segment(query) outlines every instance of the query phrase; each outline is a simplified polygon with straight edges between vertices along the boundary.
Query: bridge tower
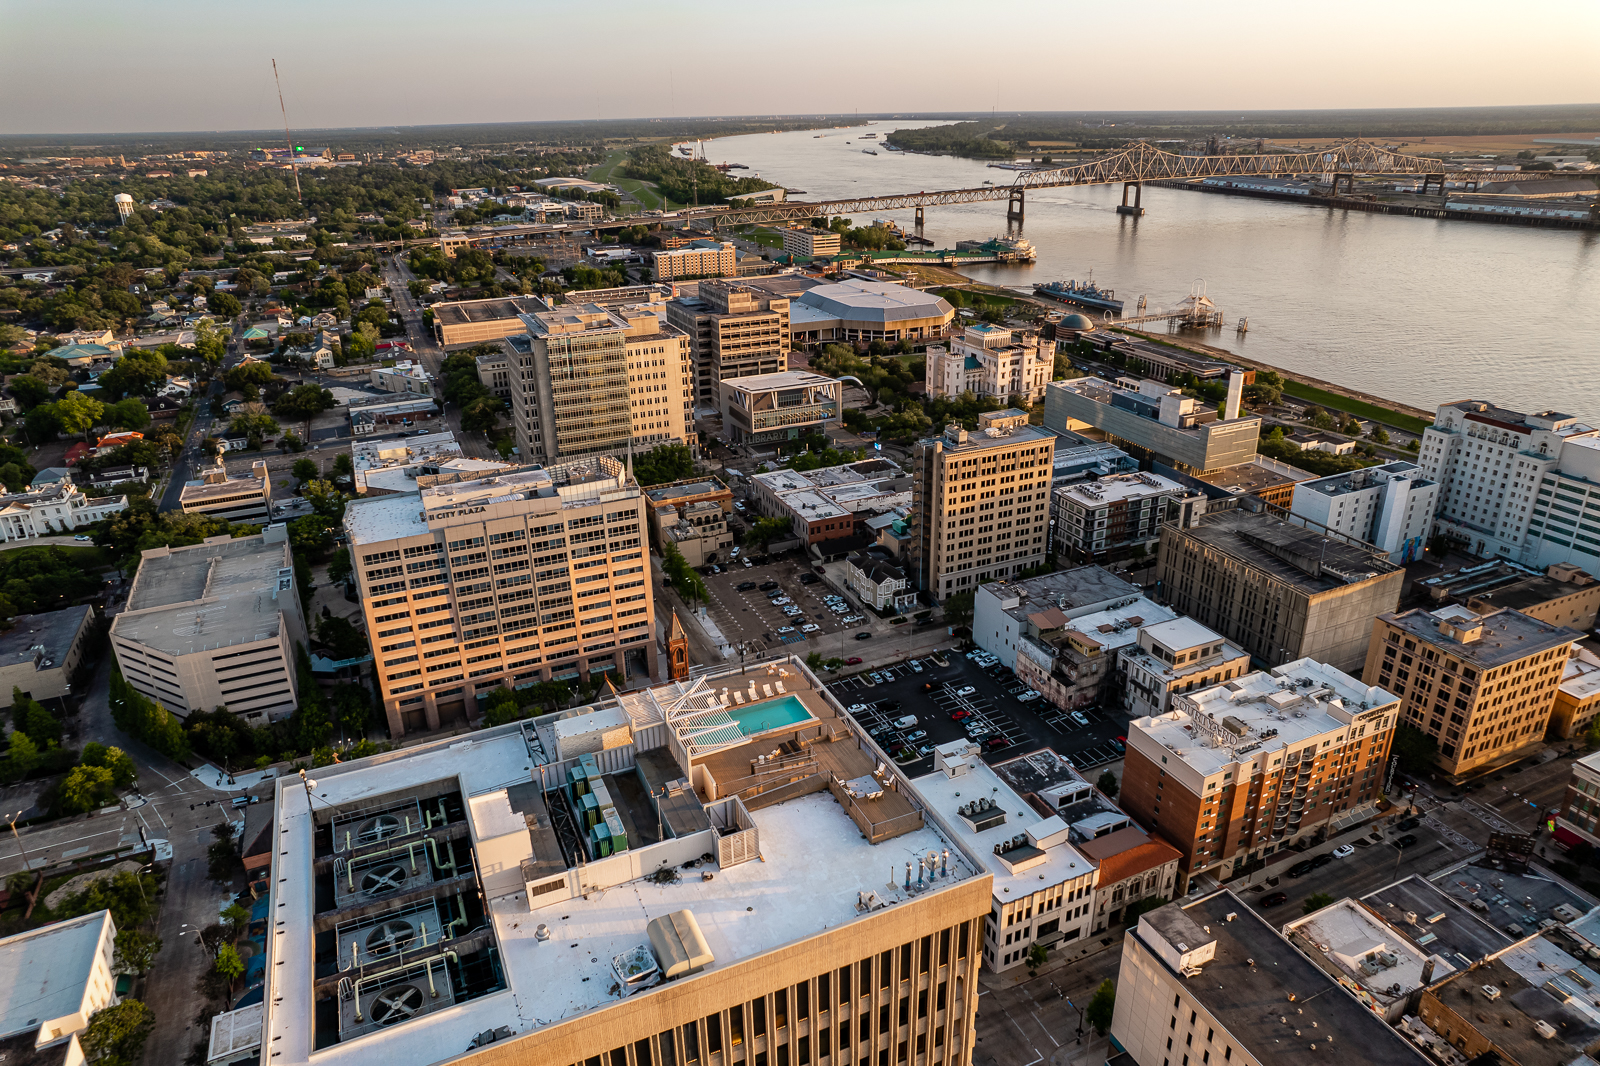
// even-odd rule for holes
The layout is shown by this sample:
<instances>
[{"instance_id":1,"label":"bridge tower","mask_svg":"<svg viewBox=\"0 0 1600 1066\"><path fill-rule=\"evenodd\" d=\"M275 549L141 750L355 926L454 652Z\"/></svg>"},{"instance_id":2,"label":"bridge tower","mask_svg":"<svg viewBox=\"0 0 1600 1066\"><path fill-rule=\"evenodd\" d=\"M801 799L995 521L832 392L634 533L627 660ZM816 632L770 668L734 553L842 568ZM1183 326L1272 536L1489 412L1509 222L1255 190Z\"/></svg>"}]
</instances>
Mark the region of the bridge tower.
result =
<instances>
[{"instance_id":1,"label":"bridge tower","mask_svg":"<svg viewBox=\"0 0 1600 1066\"><path fill-rule=\"evenodd\" d=\"M1142 197L1142 182L1125 182L1123 186L1122 201L1117 210L1118 215L1128 215L1140 218L1144 213L1141 203ZM1134 201L1131 206L1128 201L1128 195L1130 188L1134 191Z\"/></svg>"},{"instance_id":2,"label":"bridge tower","mask_svg":"<svg viewBox=\"0 0 1600 1066\"><path fill-rule=\"evenodd\" d=\"M1008 227L1014 223L1019 229L1024 221L1025 206L1024 197L1024 189L1018 187L1010 189L1006 215Z\"/></svg>"},{"instance_id":3,"label":"bridge tower","mask_svg":"<svg viewBox=\"0 0 1600 1066\"><path fill-rule=\"evenodd\" d=\"M924 226L925 218L923 205L915 207L914 231L915 235L920 238L924 236Z\"/></svg>"},{"instance_id":4,"label":"bridge tower","mask_svg":"<svg viewBox=\"0 0 1600 1066\"><path fill-rule=\"evenodd\" d=\"M1437 182L1439 194L1443 195L1445 191L1445 174L1424 174L1424 183L1420 191L1420 195L1428 195L1430 187Z\"/></svg>"}]
</instances>

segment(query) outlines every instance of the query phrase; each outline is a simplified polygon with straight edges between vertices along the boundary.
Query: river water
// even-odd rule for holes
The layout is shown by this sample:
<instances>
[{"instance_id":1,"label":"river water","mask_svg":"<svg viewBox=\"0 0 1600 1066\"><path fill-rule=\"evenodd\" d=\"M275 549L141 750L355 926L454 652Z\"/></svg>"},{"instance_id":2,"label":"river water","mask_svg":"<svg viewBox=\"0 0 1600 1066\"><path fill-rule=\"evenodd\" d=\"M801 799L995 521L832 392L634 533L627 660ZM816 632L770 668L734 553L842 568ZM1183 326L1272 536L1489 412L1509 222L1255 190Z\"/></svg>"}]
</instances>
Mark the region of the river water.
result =
<instances>
[{"instance_id":1,"label":"river water","mask_svg":"<svg viewBox=\"0 0 1600 1066\"><path fill-rule=\"evenodd\" d=\"M1227 319L1223 329L1188 332L1185 336L1264 362L1430 410L1444 402L1473 396L1529 411L1553 408L1600 420L1600 233L1371 214L1250 198L1150 187L1143 191L1144 218L1118 216L1121 186L1029 191L1023 233L1039 250L1037 264L975 267L963 272L981 281L1010 287L1089 275L1126 301L1129 315L1142 294L1152 311L1175 305L1200 278ZM818 200L1008 183L1013 173L971 160L883 151L881 137L901 124L886 121L862 128L740 136L705 142L707 159L748 164L752 172ZM1005 200L927 209L925 234L940 248L1005 232ZM864 154L861 132L878 132L877 156ZM910 229L913 211L886 215ZM1248 318L1248 333L1235 333L1238 319Z\"/></svg>"}]
</instances>

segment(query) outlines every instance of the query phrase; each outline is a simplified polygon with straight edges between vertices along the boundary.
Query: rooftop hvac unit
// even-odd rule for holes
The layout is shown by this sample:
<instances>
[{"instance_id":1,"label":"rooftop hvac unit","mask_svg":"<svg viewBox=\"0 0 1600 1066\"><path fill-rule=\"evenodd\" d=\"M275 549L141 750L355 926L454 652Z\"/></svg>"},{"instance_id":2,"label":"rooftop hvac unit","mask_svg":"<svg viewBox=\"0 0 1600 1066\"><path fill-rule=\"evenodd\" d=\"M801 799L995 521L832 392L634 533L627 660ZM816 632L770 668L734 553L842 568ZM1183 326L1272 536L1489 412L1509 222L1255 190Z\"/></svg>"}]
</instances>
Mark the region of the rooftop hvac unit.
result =
<instances>
[{"instance_id":1,"label":"rooftop hvac unit","mask_svg":"<svg viewBox=\"0 0 1600 1066\"><path fill-rule=\"evenodd\" d=\"M377 1025L385 1027L406 1021L421 1013L429 996L418 984L404 984L390 987L375 993L364 1007L366 1015Z\"/></svg>"},{"instance_id":2,"label":"rooftop hvac unit","mask_svg":"<svg viewBox=\"0 0 1600 1066\"><path fill-rule=\"evenodd\" d=\"M377 898L399 889L408 878L408 872L405 866L399 863L379 864L362 874L360 885L360 892L369 898Z\"/></svg>"}]
</instances>

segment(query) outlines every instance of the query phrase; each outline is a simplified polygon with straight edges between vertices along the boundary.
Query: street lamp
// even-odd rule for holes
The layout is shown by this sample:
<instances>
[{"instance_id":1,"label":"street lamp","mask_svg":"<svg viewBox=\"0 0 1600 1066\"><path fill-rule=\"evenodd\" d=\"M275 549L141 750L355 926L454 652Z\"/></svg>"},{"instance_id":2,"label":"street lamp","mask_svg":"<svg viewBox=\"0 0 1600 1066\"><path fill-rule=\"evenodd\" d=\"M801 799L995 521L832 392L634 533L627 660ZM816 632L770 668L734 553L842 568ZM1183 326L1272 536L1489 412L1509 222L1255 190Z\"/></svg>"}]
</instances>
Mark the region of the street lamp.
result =
<instances>
[{"instance_id":1,"label":"street lamp","mask_svg":"<svg viewBox=\"0 0 1600 1066\"><path fill-rule=\"evenodd\" d=\"M25 870L31 870L31 862L21 841L20 836L16 828L16 820L23 812L19 810L17 813L10 818L10 827L25 863Z\"/></svg>"}]
</instances>

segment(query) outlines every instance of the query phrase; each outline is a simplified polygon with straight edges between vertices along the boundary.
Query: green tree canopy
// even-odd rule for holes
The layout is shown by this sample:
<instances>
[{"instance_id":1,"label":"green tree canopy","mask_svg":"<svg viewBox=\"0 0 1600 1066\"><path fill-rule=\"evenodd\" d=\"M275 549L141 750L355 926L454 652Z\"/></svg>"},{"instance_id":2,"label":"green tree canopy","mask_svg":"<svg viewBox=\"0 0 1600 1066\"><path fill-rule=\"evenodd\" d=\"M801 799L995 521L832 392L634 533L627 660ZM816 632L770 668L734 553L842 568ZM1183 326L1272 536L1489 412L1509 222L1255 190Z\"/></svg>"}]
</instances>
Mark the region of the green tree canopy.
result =
<instances>
[{"instance_id":1,"label":"green tree canopy","mask_svg":"<svg viewBox=\"0 0 1600 1066\"><path fill-rule=\"evenodd\" d=\"M1105 979L1098 988L1085 1011L1085 1021L1102 1037L1109 1029L1113 1019L1115 1008L1115 983L1110 979Z\"/></svg>"},{"instance_id":2,"label":"green tree canopy","mask_svg":"<svg viewBox=\"0 0 1600 1066\"><path fill-rule=\"evenodd\" d=\"M96 1012L79 1038L87 1059L96 1066L133 1066L138 1062L148 1035L155 1022L153 1014L143 1001L130 998Z\"/></svg>"},{"instance_id":3,"label":"green tree canopy","mask_svg":"<svg viewBox=\"0 0 1600 1066\"><path fill-rule=\"evenodd\" d=\"M53 405L54 415L62 430L71 435L82 435L86 437L89 430L100 424L105 408L100 401L73 390Z\"/></svg>"}]
</instances>

